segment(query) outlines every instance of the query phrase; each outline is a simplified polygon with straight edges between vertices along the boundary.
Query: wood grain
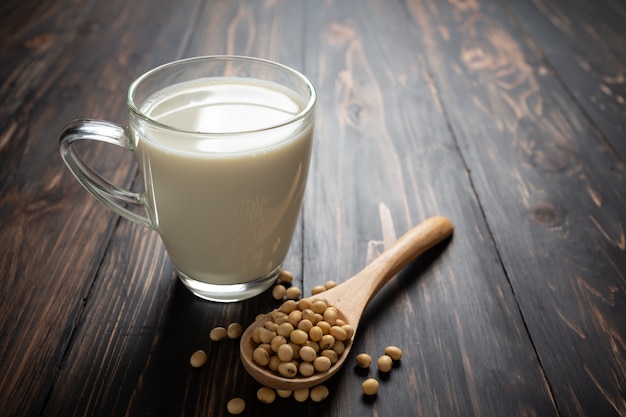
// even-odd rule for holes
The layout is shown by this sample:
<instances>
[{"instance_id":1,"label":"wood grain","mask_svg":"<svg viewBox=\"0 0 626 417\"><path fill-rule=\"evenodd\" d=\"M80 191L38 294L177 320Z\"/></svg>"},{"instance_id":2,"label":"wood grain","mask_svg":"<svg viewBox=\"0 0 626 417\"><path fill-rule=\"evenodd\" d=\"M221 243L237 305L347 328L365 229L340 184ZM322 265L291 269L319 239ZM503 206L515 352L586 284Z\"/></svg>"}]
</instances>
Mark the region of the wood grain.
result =
<instances>
[{"instance_id":1,"label":"wood grain","mask_svg":"<svg viewBox=\"0 0 626 417\"><path fill-rule=\"evenodd\" d=\"M82 320L84 325L78 328L58 381L71 380L88 381L82 390L70 389L63 383L54 384L45 412L53 416L72 406L74 415L114 415L130 412L134 415L158 414L169 415L183 413L202 415L225 414L225 402L217 400L232 394L245 376L235 350L226 351L209 345L208 334L213 327L235 321L250 322L257 312L268 310L276 305L269 298L228 306L195 300L177 281L172 268L155 234L122 221L111 239L108 256L103 260ZM297 5L289 5L285 2L265 7L223 1L203 4L198 10L202 13L194 19L197 29L183 44L171 46L171 60L180 57L223 53L255 55L276 60L296 66L300 60L292 51L283 52L272 50L271 45L276 44L282 32L291 33L289 14L297 13ZM189 355L199 348L206 350L215 366L200 375L188 366ZM297 239L285 265L296 272L300 270L299 261L294 260L299 243ZM215 398L213 381L225 379L233 382L220 387ZM220 46L210 46L203 41L207 39L218 39ZM103 334L112 340L105 346L99 346ZM257 29L264 33L274 33L272 38L257 36ZM103 373L109 376L104 384L99 383ZM121 277L123 281L112 284L108 280ZM92 398L109 399L116 401L99 402ZM217 33L229 34L225 37L215 37ZM137 329L131 333L122 329ZM264 22L257 27L256 20ZM87 365L97 363L96 368Z\"/></svg>"},{"instance_id":2,"label":"wood grain","mask_svg":"<svg viewBox=\"0 0 626 417\"><path fill-rule=\"evenodd\" d=\"M0 370L0 405L5 415L38 415L43 408L51 386L58 378L59 368L79 324L101 261L118 218L98 204L68 175L58 156L57 136L65 122L80 116L100 117L115 121L124 121L124 92L128 84L142 69L161 63L160 55L150 62L143 62L130 56L133 44L142 38L141 30L132 30L132 38L115 30L115 25L141 23L138 13L157 28L164 15L150 16L145 9L125 9L117 3L92 2L84 5L46 2L51 14L26 16L21 20L31 33L59 32L45 53L33 52L37 56L19 55L23 61L17 62L13 74L19 77L20 91L8 90L8 101L13 95L26 102L17 110L3 113L2 162L2 232L0 236L3 263L0 267L3 318L2 339L16 341L3 346ZM129 186L136 175L136 168L132 165L101 163L109 154L100 145L85 151L86 158L115 182ZM15 48L23 48L30 38L17 31L7 41L10 48L3 49L3 54L11 54ZM135 44L136 56L152 56L146 40L154 41L153 31L144 31L144 44ZM116 9L125 10L125 15L117 16ZM65 383L65 389L77 388ZM63 25L67 18L72 25Z\"/></svg>"},{"instance_id":3,"label":"wood grain","mask_svg":"<svg viewBox=\"0 0 626 417\"><path fill-rule=\"evenodd\" d=\"M336 309L337 318L352 326L353 333L358 333L359 324L366 308L370 302L385 285L410 263L425 252L451 237L454 227L448 218L441 216L434 216L423 221L405 233L396 240L382 253L355 275L339 284L325 290L321 296L317 294L301 298L298 304L307 300L312 304L322 296L326 305ZM353 365L354 361L348 361L352 345L353 336L351 335L345 340L342 352L338 352L338 357L327 370L305 377L298 374L291 378L287 378L265 366L260 366L255 359L254 352L261 345L253 340L255 331L265 326L268 321L272 323L275 310L261 315L252 324L247 327L241 337L240 346L240 355L242 364L250 376L263 385L279 390L292 391L304 389L313 389L318 385L325 383L346 365ZM304 316L305 309L299 309Z\"/></svg>"},{"instance_id":4,"label":"wood grain","mask_svg":"<svg viewBox=\"0 0 626 417\"><path fill-rule=\"evenodd\" d=\"M626 58L624 52L626 48L626 37L623 27L623 19L626 12L623 2L606 1L593 3L582 1L537 1L532 2L514 1L506 2L535 47L539 49L546 61L546 69L551 68L558 73L558 79L565 84L565 90L576 98L576 102L582 107L583 117L592 127L597 126L601 134L619 154L622 161L626 160L626 145L623 139L626 133Z\"/></svg>"},{"instance_id":5,"label":"wood grain","mask_svg":"<svg viewBox=\"0 0 626 417\"><path fill-rule=\"evenodd\" d=\"M616 387L625 385L623 334L626 309L623 300L625 262L623 241L625 189L624 164L593 126L585 122L585 117L560 84L557 75L544 69L544 58L523 41L497 2L481 1L466 9L463 4L414 1L409 4L421 31L422 46L428 52L429 64L480 201L525 322L536 347L560 413L567 415L620 415L624 413L624 404ZM435 17L446 32L429 23ZM613 353L598 358L603 348ZM597 341L590 345L583 341L590 339Z\"/></svg>"},{"instance_id":6,"label":"wood grain","mask_svg":"<svg viewBox=\"0 0 626 417\"><path fill-rule=\"evenodd\" d=\"M625 214L626 200L624 55L626 14L623 1L503 0L342 0L183 0L179 1L9 0L0 3L0 386L0 411L7 416L228 415L225 402L237 395L247 400L246 415L357 416L626 416L626 299ZM318 91L314 153L301 221L285 265L305 295L328 279L341 282L363 268L410 227L433 215L446 215L455 225L454 238L417 259L388 283L367 308L350 356L366 351L376 358L389 343L403 347L405 357L387 374L348 366L327 382L331 395L322 403L282 400L266 406L255 398L260 385L247 375L239 361L238 341L211 342L209 330L232 322L251 323L256 315L279 305L268 292L243 303L217 304L194 298L177 279L157 234L119 218L87 194L63 167L57 148L60 127L76 117L95 117L126 124L125 92L130 82L145 70L178 58L224 53L256 56L275 60L300 70L312 80ZM132 155L100 144L83 149L86 160L118 185L141 189ZM379 379L382 387L374 399L362 395L360 385L368 375ZM208 366L194 370L187 361L195 349L205 349L210 359Z\"/></svg>"},{"instance_id":7,"label":"wood grain","mask_svg":"<svg viewBox=\"0 0 626 417\"><path fill-rule=\"evenodd\" d=\"M388 235L399 235L412 224L431 214L444 214L461 225L449 246L438 254L444 258L462 260L456 267L440 264L437 257L428 258L404 276L372 305L363 337L355 342L354 352L365 351L378 355L389 342L405 346L411 359L401 373L390 377L400 388L395 401L385 401L383 394L373 410L367 403L335 401L339 414L462 415L468 410L475 415L524 414L527 409L539 410L539 415L554 415L556 411L525 331L523 321L511 302L507 279L499 263L489 232L481 219L480 209L442 108L414 27L403 8L392 9L384 2L369 2L355 15L356 4L348 5L345 9L330 7L314 22L320 33L311 36L309 50L317 50L323 58L313 77L321 92L320 112L325 123L321 127L310 192L315 203L307 207L304 218L316 226L307 228L311 241L323 243L311 247L305 254L305 276L330 277L339 281L350 276L391 239ZM342 385L358 386L364 377L347 371L342 376ZM391 42L368 34L369 27L385 27ZM456 373L445 375L436 364L449 363ZM486 401L472 403L471 398L481 398ZM491 352L488 357L482 354L482 348Z\"/></svg>"}]
</instances>

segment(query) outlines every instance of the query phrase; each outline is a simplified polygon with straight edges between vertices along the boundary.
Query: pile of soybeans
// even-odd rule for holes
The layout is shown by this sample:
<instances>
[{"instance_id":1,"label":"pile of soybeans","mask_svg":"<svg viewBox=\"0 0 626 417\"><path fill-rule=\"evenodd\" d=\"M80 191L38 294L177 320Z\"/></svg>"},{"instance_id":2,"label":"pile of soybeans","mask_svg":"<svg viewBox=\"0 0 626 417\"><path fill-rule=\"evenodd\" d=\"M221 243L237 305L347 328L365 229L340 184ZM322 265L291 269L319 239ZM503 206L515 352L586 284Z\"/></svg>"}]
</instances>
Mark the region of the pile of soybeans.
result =
<instances>
[{"instance_id":1,"label":"pile of soybeans","mask_svg":"<svg viewBox=\"0 0 626 417\"><path fill-rule=\"evenodd\" d=\"M259 365L267 368L286 378L294 378L298 376L307 377L311 376L318 372L325 372L334 364L350 342L354 333L354 328L339 317L336 309L328 304L324 297L310 299L288 300L270 314L269 318L262 327L255 328L252 338L256 345L253 354L254 361Z\"/></svg>"}]
</instances>

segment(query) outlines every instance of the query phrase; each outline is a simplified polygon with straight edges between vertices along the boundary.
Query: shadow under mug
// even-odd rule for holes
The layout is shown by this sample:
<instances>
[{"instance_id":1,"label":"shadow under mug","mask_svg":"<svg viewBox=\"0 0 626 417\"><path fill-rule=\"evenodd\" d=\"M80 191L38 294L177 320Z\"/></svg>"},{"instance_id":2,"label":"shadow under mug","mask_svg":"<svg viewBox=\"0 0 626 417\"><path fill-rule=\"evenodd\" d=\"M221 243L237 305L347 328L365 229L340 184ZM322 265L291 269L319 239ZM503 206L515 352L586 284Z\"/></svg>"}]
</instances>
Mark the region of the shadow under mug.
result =
<instances>
[{"instance_id":1,"label":"shadow under mug","mask_svg":"<svg viewBox=\"0 0 626 417\"><path fill-rule=\"evenodd\" d=\"M60 134L60 152L65 164L83 186L105 205L126 218L158 232L180 279L191 292L204 299L226 302L243 300L263 292L274 283L290 246L301 208L310 163L316 98L314 87L306 77L291 68L269 61L250 57L226 56L208 56L175 61L149 71L133 82L128 91L129 125L124 127L106 121L82 119L69 123ZM138 193L114 185L93 170L72 147L75 142L86 140L102 141L133 151L144 182L144 192Z\"/></svg>"}]
</instances>

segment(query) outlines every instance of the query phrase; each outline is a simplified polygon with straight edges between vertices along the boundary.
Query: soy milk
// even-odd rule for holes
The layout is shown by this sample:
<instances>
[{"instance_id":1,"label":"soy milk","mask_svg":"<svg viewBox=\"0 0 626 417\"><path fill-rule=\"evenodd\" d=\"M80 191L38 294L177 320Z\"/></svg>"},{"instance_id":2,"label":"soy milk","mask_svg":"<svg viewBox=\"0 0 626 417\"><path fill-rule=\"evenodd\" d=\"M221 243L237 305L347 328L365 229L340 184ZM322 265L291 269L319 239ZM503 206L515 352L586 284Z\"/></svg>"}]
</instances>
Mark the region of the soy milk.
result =
<instances>
[{"instance_id":1,"label":"soy milk","mask_svg":"<svg viewBox=\"0 0 626 417\"><path fill-rule=\"evenodd\" d=\"M152 126L148 127L132 120L137 159L146 185L146 195L153 222L162 238L171 260L179 272L193 279L214 284L236 284L262 277L279 267L285 256L297 222L309 167L313 127L312 120L303 120L278 128L268 128L286 123L302 110L302 105L290 93L273 84L243 82L239 79L220 78L176 85L164 90L149 98L141 109L144 114L160 123L184 131L184 136ZM199 133L189 140L189 131ZM210 135L213 131L229 135Z\"/></svg>"}]
</instances>

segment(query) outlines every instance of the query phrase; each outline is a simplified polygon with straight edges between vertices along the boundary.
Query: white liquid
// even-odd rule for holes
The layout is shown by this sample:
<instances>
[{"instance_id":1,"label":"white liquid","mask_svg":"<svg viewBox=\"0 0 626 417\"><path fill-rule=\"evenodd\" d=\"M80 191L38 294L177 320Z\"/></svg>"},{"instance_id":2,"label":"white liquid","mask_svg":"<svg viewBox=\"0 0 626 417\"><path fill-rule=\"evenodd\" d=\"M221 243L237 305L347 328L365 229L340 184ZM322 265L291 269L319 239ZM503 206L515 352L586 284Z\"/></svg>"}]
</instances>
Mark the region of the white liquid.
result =
<instances>
[{"instance_id":1,"label":"white liquid","mask_svg":"<svg viewBox=\"0 0 626 417\"><path fill-rule=\"evenodd\" d=\"M188 277L211 284L233 284L251 281L269 273L282 263L289 247L301 206L310 159L313 125L305 126L301 120L283 128L243 134L237 132L264 129L285 122L301 111L302 107L291 96L271 85L243 83L226 78L216 82L197 82L179 85L161 92L148 100L141 111L161 123L190 132L231 132L231 136L215 138L195 133L177 134L139 124L134 125L137 159L141 168L153 217L171 260L178 270Z\"/></svg>"}]
</instances>

